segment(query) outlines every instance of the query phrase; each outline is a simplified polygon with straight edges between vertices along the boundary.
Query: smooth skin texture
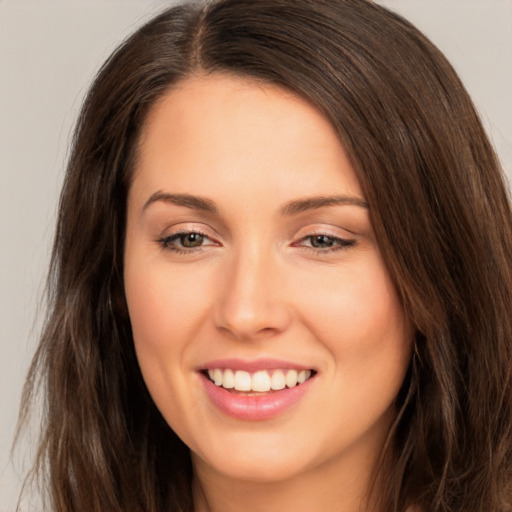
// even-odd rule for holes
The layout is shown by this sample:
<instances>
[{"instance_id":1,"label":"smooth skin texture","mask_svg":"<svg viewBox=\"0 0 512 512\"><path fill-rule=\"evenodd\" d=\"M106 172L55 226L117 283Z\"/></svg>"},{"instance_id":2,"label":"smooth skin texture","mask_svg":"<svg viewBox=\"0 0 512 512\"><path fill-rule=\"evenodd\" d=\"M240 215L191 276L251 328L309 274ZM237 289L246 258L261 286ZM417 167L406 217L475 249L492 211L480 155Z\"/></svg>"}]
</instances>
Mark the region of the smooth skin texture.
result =
<instances>
[{"instance_id":1,"label":"smooth skin texture","mask_svg":"<svg viewBox=\"0 0 512 512\"><path fill-rule=\"evenodd\" d=\"M235 77L216 74L190 77L165 95L150 113L141 136L138 161L129 195L125 255L125 289L138 360L148 389L166 421L192 450L196 511L355 511L359 508L395 412L394 401L406 373L411 353L411 330L373 235L369 211L350 163L330 123L308 102L278 87ZM308 392L282 415L261 421L245 421L226 415L213 405L204 390L198 368L218 358L258 359L275 357L317 370ZM303 202L312 198L334 198L330 201Z\"/></svg>"}]
</instances>

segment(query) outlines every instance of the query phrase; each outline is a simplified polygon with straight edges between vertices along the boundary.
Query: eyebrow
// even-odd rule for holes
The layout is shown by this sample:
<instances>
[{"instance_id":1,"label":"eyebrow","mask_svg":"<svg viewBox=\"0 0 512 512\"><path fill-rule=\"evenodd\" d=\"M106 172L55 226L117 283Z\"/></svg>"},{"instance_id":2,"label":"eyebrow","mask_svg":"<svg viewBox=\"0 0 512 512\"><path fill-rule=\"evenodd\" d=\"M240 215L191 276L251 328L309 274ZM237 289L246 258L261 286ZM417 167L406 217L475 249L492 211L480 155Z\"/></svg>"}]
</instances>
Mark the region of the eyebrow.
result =
<instances>
[{"instance_id":1,"label":"eyebrow","mask_svg":"<svg viewBox=\"0 0 512 512\"><path fill-rule=\"evenodd\" d=\"M150 196L143 206L142 211L143 212L152 204L156 202L162 202L197 210L203 211L214 215L218 214L218 210L214 202L206 198L201 197L188 194L172 194L159 191Z\"/></svg>"},{"instance_id":2,"label":"eyebrow","mask_svg":"<svg viewBox=\"0 0 512 512\"><path fill-rule=\"evenodd\" d=\"M294 200L286 204L281 210L282 216L292 216L307 211L331 206L344 205L357 206L363 208L368 209L368 203L362 199L354 196L338 195L334 196L323 196ZM218 215L218 209L215 203L209 199L203 197L186 194L172 194L159 191L151 195L142 208L142 213L152 204L156 202L163 202L173 204L179 206L202 211L214 215Z\"/></svg>"},{"instance_id":3,"label":"eyebrow","mask_svg":"<svg viewBox=\"0 0 512 512\"><path fill-rule=\"evenodd\" d=\"M356 206L367 209L369 208L368 203L362 199L354 196L337 195L335 196L324 196L308 198L291 201L284 206L281 211L282 215L287 216L292 216L307 211L317 209L324 207L340 205L347 205Z\"/></svg>"}]
</instances>

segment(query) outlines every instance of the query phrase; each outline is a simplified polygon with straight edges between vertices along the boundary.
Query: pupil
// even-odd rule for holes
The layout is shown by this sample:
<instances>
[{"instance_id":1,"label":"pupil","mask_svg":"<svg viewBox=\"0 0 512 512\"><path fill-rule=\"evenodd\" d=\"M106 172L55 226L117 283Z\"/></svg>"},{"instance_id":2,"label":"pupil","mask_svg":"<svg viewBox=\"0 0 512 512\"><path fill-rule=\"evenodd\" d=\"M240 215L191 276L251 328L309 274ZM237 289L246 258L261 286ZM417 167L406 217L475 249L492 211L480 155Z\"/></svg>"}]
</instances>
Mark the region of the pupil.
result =
<instances>
[{"instance_id":1,"label":"pupil","mask_svg":"<svg viewBox=\"0 0 512 512\"><path fill-rule=\"evenodd\" d=\"M313 247L317 248L321 248L332 247L333 243L334 243L332 239L330 237L323 235L320 235L312 237L311 243Z\"/></svg>"},{"instance_id":2,"label":"pupil","mask_svg":"<svg viewBox=\"0 0 512 512\"><path fill-rule=\"evenodd\" d=\"M203 241L204 236L198 233L189 233L187 234L182 236L181 238L181 242L184 247L197 247L201 245Z\"/></svg>"}]
</instances>

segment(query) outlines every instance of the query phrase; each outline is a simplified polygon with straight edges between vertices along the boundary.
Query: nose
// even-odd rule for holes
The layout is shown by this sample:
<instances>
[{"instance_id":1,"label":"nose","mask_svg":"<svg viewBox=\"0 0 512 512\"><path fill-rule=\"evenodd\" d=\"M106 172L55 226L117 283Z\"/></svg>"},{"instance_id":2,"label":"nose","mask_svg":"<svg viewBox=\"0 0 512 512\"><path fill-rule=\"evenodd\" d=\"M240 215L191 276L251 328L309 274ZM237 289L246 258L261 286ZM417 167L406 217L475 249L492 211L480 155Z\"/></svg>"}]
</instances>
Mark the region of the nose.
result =
<instances>
[{"instance_id":1,"label":"nose","mask_svg":"<svg viewBox=\"0 0 512 512\"><path fill-rule=\"evenodd\" d=\"M220 283L221 288L214 316L217 328L238 340L247 341L267 338L282 333L288 328L292 318L289 298L284 285L283 274L276 259L269 251L265 252L255 247L235 255L227 264Z\"/></svg>"}]
</instances>

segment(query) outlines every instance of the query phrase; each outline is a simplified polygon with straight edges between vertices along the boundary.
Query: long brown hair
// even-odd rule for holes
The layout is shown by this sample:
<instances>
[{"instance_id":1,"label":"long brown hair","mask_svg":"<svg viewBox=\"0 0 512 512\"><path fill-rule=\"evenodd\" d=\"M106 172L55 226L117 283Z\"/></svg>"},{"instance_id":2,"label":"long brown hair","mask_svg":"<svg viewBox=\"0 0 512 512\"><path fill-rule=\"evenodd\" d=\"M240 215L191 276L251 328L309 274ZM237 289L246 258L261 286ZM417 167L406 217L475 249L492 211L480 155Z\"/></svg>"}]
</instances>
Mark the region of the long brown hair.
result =
<instances>
[{"instance_id":1,"label":"long brown hair","mask_svg":"<svg viewBox=\"0 0 512 512\"><path fill-rule=\"evenodd\" d=\"M512 510L512 213L500 167L464 87L443 55L407 21L367 0L222 0L172 7L135 32L105 63L91 87L78 121L62 194L48 285L49 313L27 381L21 418L25 418L39 385L43 386L45 413L36 466L54 511L190 511L192 470L188 450L159 415L146 389L137 364L123 290L123 250L127 192L137 157L137 140L148 111L165 92L194 72L235 74L277 84L308 99L331 121L352 161L368 203L377 240L416 333L415 353L397 402L397 416L383 454L392 469L376 476L380 510L397 512L414 503L427 512L503 512Z\"/></svg>"}]
</instances>

